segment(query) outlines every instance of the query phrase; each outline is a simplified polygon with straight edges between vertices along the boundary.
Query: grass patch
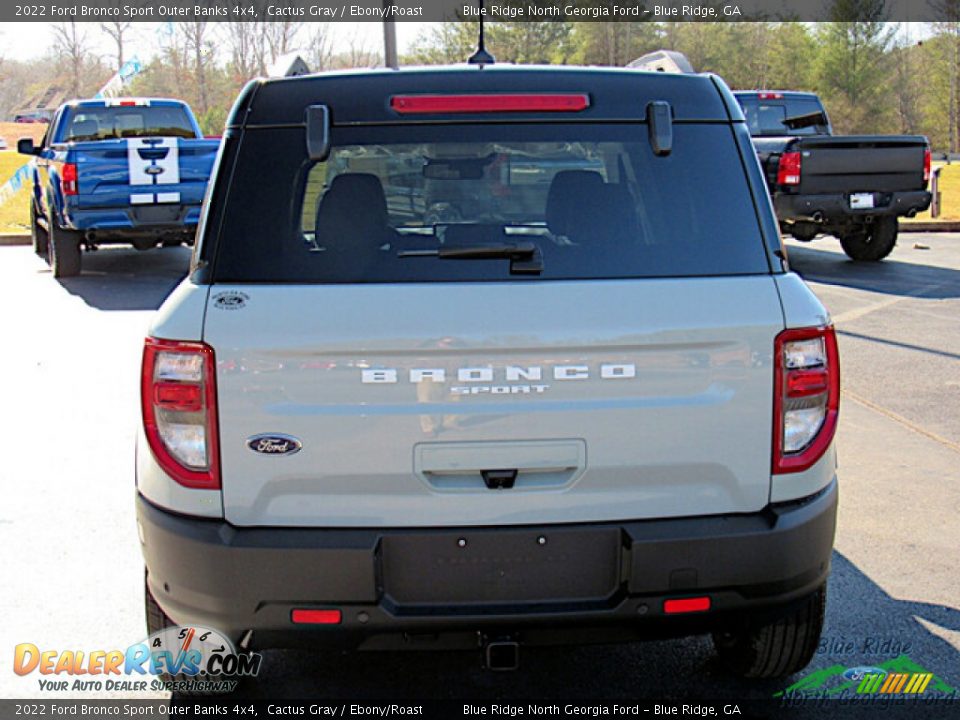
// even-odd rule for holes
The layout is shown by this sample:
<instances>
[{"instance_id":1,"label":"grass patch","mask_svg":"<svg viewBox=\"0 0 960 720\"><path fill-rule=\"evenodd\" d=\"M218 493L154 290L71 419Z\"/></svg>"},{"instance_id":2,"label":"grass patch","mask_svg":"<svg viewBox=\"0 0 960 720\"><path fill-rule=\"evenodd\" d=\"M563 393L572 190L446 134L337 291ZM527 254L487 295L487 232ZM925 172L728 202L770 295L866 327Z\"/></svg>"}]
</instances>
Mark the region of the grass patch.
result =
<instances>
[{"instance_id":1,"label":"grass patch","mask_svg":"<svg viewBox=\"0 0 960 720\"><path fill-rule=\"evenodd\" d=\"M939 190L941 197L941 205L940 216L935 220L960 220L960 164L938 164L941 168L939 184ZM917 215L916 219L928 221L932 219L929 210Z\"/></svg>"},{"instance_id":2,"label":"grass patch","mask_svg":"<svg viewBox=\"0 0 960 720\"><path fill-rule=\"evenodd\" d=\"M27 184L0 206L0 233L20 233L29 232L29 209L30 191L29 184ZM11 151L0 151L0 185L6 182L18 168L29 162L29 157L21 155Z\"/></svg>"}]
</instances>

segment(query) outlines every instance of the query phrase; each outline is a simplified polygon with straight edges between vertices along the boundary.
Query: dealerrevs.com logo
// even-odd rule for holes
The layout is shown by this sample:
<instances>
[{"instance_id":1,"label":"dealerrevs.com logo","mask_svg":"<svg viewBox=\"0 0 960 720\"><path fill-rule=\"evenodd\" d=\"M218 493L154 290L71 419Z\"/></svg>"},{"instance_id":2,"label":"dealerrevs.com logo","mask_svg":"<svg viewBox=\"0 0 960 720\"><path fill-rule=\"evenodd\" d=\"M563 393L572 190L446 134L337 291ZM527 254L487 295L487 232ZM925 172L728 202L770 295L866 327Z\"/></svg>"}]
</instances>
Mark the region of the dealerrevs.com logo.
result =
<instances>
[{"instance_id":1,"label":"dealerrevs.com logo","mask_svg":"<svg viewBox=\"0 0 960 720\"><path fill-rule=\"evenodd\" d=\"M43 691L122 691L129 692L161 690L191 692L232 691L242 676L257 676L263 656L253 652L238 653L231 641L218 631L197 626L173 626L164 629L123 650L42 650L32 643L19 643L14 650L14 673L23 676L38 674L39 689Z\"/></svg>"}]
</instances>

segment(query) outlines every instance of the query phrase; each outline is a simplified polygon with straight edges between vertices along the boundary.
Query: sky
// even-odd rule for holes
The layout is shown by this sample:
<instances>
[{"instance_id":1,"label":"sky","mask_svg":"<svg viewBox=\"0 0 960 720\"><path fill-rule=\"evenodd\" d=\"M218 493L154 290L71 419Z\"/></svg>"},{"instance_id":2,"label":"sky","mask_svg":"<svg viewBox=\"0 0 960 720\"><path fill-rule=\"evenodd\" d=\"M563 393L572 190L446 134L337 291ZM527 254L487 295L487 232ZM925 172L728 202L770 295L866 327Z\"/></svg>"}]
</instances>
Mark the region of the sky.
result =
<instances>
[{"instance_id":1,"label":"sky","mask_svg":"<svg viewBox=\"0 0 960 720\"><path fill-rule=\"evenodd\" d=\"M27 60L42 56L51 44L51 23L43 22L0 23L0 56L8 59ZM334 39L346 43L351 38L362 40L368 48L382 51L382 27L380 22L340 23L335 24ZM134 34L129 47L134 48L141 61L148 61L158 45L157 32L161 23L135 23ZM396 26L399 50L401 55L430 23L397 22ZM115 52L108 36L100 31L96 23L82 23L86 27L93 50L106 56Z\"/></svg>"}]
</instances>

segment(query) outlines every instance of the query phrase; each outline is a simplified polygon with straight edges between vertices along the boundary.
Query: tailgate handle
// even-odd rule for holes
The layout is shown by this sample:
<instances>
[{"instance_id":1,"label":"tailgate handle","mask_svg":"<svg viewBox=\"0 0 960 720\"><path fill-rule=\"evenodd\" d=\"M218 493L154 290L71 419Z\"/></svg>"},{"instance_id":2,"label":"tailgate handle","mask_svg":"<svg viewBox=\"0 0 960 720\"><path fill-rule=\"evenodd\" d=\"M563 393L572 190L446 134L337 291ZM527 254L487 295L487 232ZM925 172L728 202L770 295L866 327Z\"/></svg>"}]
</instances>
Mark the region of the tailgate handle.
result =
<instances>
[{"instance_id":1,"label":"tailgate handle","mask_svg":"<svg viewBox=\"0 0 960 720\"><path fill-rule=\"evenodd\" d=\"M493 469L491 470L481 470L481 474L486 485L490 489L509 489L513 488L518 474L518 469Z\"/></svg>"},{"instance_id":2,"label":"tailgate handle","mask_svg":"<svg viewBox=\"0 0 960 720\"><path fill-rule=\"evenodd\" d=\"M169 152L169 147L160 147L158 148L138 148L137 152L142 160L161 160L165 158Z\"/></svg>"}]
</instances>

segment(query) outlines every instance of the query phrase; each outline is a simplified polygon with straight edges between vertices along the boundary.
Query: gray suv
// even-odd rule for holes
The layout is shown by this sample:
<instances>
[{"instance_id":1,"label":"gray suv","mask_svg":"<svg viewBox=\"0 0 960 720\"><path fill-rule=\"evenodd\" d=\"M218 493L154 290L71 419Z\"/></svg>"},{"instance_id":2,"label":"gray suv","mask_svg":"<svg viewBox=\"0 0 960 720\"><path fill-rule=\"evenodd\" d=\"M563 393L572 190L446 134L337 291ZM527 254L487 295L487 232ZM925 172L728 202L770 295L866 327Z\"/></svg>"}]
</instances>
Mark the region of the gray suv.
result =
<instances>
[{"instance_id":1,"label":"gray suv","mask_svg":"<svg viewBox=\"0 0 960 720\"><path fill-rule=\"evenodd\" d=\"M788 264L741 108L717 77L602 69L462 66L457 68L329 74L251 82L233 107L207 198L191 272L156 315L144 348L136 504L146 572L146 601L151 632L177 623L213 627L246 650L303 645L334 648L483 647L489 667L515 668L522 645L710 633L726 666L747 677L793 674L809 662L821 632L837 505L835 437L839 394L837 343L827 312Z\"/></svg>"}]
</instances>

